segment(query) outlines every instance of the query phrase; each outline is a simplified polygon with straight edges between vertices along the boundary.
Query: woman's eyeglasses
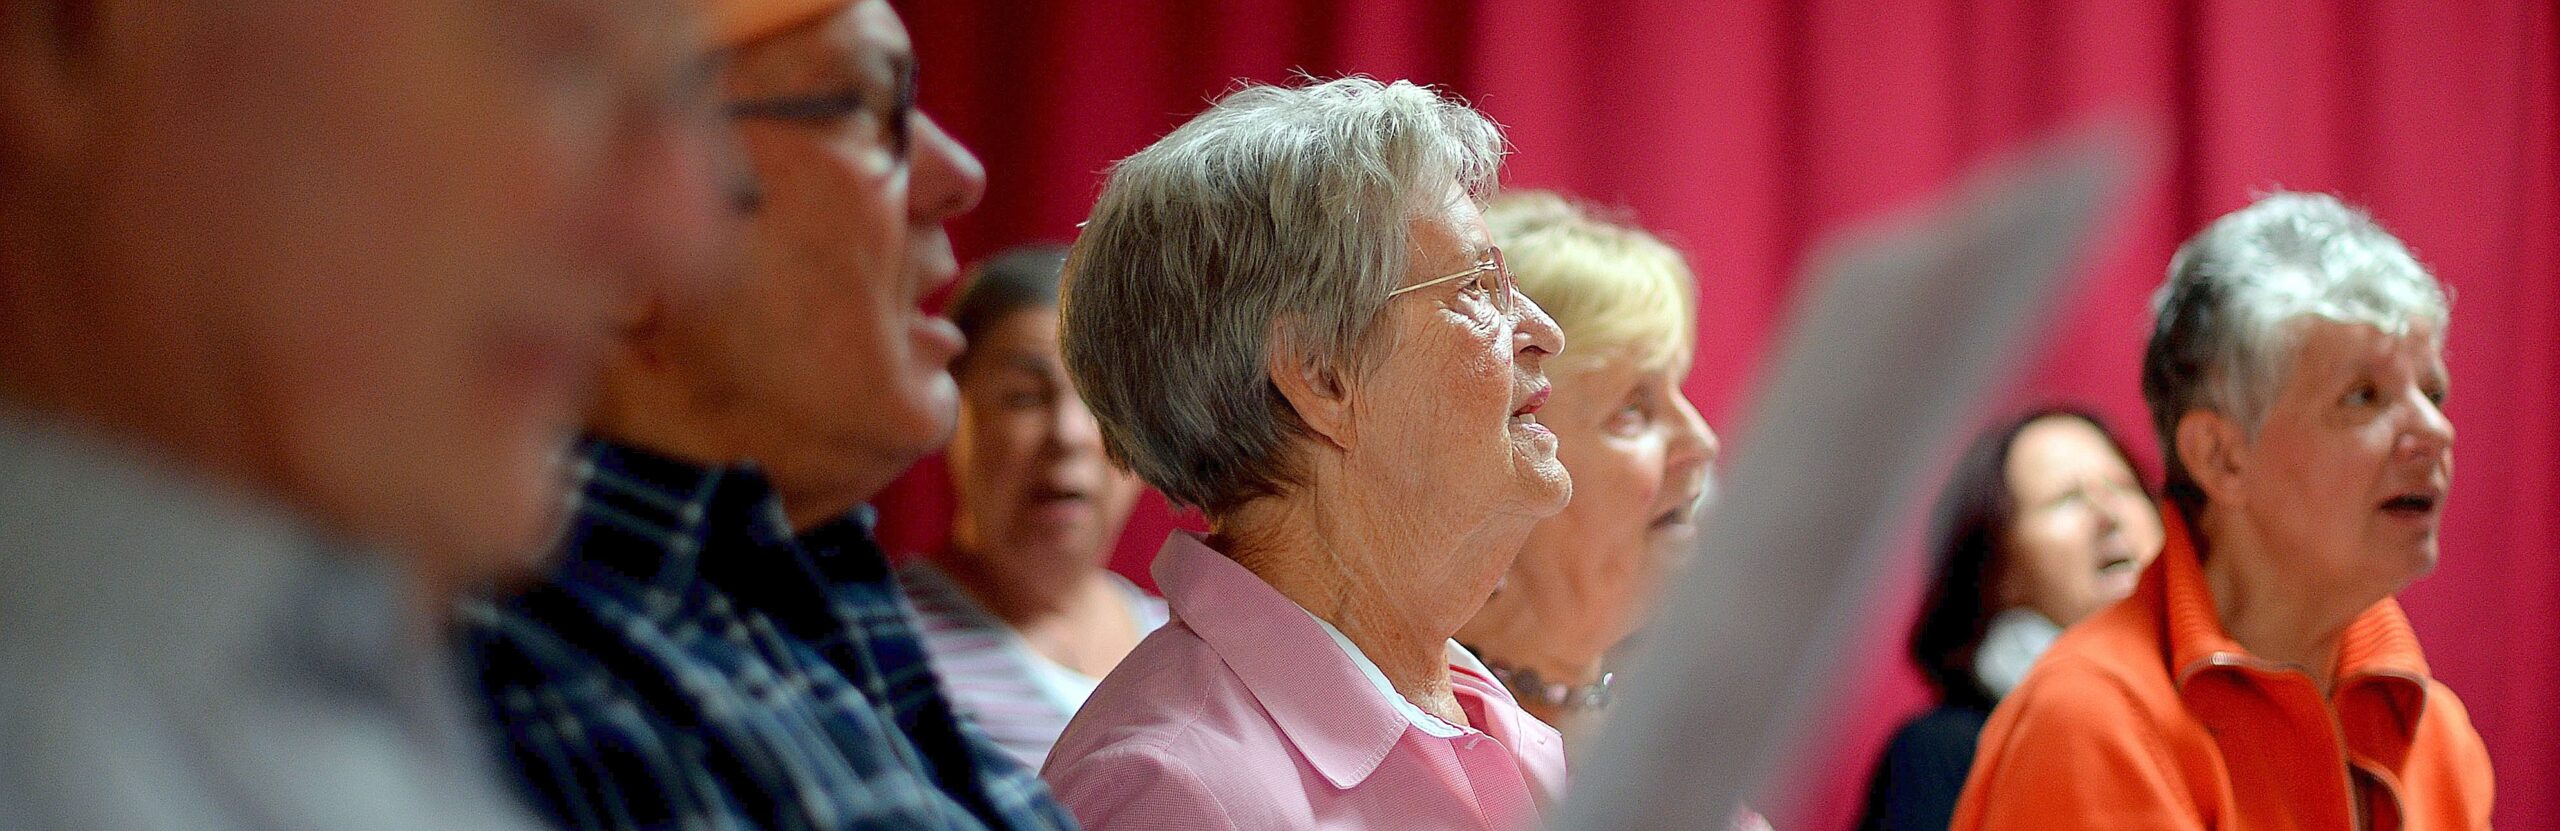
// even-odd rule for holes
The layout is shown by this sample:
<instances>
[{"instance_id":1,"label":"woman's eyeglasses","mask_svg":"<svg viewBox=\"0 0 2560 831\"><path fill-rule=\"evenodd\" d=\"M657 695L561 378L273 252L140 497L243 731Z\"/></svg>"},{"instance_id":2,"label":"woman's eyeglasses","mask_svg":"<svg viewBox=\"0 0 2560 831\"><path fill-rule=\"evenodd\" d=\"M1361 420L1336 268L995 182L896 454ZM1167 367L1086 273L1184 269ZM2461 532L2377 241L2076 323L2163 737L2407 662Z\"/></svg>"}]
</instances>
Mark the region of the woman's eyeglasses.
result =
<instances>
[{"instance_id":1,"label":"woman's eyeglasses","mask_svg":"<svg viewBox=\"0 0 2560 831\"><path fill-rule=\"evenodd\" d=\"M1491 247L1489 257L1462 271L1394 289L1387 294L1390 298L1410 292L1491 272L1492 278L1479 281L1480 286L1489 292L1498 311L1506 315L1512 312L1512 296L1515 290L1515 282L1499 247Z\"/></svg>"}]
</instances>

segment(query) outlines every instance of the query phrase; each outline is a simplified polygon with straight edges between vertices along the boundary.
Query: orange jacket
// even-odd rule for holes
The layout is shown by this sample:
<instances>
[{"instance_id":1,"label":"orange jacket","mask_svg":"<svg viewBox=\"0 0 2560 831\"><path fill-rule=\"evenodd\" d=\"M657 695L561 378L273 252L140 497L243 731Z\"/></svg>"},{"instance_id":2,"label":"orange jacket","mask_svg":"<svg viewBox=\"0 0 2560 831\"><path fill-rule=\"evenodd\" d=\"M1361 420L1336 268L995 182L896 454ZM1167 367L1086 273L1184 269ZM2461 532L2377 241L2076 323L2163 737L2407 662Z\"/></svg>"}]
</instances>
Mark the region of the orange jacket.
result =
<instances>
[{"instance_id":1,"label":"orange jacket","mask_svg":"<svg viewBox=\"0 0 2560 831\"><path fill-rule=\"evenodd\" d=\"M2308 674L2254 657L2224 631L2187 531L2174 510L2166 510L2168 545L2132 596L2069 630L1995 711L1986 727L1951 829L2097 829L2267 831L2274 829L2356 829L2352 776L2367 782L2366 807L2372 830L2488 829L2494 783L2486 750L2453 692L2431 678L2415 637L2396 601L2387 598L2355 617L2342 636L2334 694L2323 700Z\"/></svg>"}]
</instances>

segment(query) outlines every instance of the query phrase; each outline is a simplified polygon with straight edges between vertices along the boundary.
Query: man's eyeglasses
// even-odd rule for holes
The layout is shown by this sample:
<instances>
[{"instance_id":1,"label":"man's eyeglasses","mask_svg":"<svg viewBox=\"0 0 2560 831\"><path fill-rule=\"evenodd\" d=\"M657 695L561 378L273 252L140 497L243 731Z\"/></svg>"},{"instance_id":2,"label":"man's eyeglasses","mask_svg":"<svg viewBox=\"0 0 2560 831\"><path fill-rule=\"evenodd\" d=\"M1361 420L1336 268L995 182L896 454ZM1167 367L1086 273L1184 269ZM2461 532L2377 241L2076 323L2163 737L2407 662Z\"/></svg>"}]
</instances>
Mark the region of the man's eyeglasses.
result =
<instances>
[{"instance_id":1,"label":"man's eyeglasses","mask_svg":"<svg viewBox=\"0 0 2560 831\"><path fill-rule=\"evenodd\" d=\"M901 87L885 107L872 101L863 91L851 89L825 94L790 96L731 102L723 107L729 118L789 121L817 125L829 124L862 112L871 112L879 115L882 142L896 159L906 159L912 139L911 126L914 100L911 88Z\"/></svg>"},{"instance_id":2,"label":"man's eyeglasses","mask_svg":"<svg viewBox=\"0 0 2560 831\"><path fill-rule=\"evenodd\" d=\"M901 163L909 157L912 141L912 128L918 99L916 66L911 55L900 54L887 57L886 84L871 85L875 92L868 92L859 84L830 93L783 96L732 102L723 106L727 115L734 119L770 119L825 126L859 113L868 112L876 116L881 133L880 140ZM886 90L885 100L881 100L878 90Z\"/></svg>"},{"instance_id":3,"label":"man's eyeglasses","mask_svg":"<svg viewBox=\"0 0 2560 831\"><path fill-rule=\"evenodd\" d=\"M785 96L725 103L722 110L729 118L743 120L774 120L808 125L825 130L856 114L868 112L878 115L878 140L899 167L909 163L915 107L912 67L905 71L885 109L860 89L847 89L831 93ZM763 199L762 186L742 169L731 189L731 199L739 210L750 214L760 209Z\"/></svg>"},{"instance_id":4,"label":"man's eyeglasses","mask_svg":"<svg viewBox=\"0 0 2560 831\"><path fill-rule=\"evenodd\" d=\"M1508 269L1500 247L1491 247L1489 257L1462 271L1394 289L1387 294L1389 298L1426 288L1489 273L1493 275L1488 279L1478 279L1478 285L1489 293L1497 310L1506 316L1512 312L1512 297L1516 288L1512 272Z\"/></svg>"}]
</instances>

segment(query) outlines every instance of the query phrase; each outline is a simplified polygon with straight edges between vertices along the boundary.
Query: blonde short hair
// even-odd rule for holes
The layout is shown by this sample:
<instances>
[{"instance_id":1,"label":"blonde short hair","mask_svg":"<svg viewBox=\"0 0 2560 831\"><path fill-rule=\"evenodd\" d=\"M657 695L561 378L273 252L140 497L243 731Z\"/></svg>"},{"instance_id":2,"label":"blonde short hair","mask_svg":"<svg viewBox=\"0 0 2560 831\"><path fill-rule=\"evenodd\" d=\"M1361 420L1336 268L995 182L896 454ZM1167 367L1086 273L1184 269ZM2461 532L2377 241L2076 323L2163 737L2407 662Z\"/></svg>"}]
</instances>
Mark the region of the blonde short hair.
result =
<instances>
[{"instance_id":1,"label":"blonde short hair","mask_svg":"<svg viewBox=\"0 0 2560 831\"><path fill-rule=\"evenodd\" d=\"M1596 362L1632 352L1640 366L1687 369L1695 350L1697 293L1695 276L1680 252L1646 230L1603 216L1587 206L1550 191L1517 190L1498 195L1484 211L1495 244L1501 248L1522 293L1543 307L1576 347L1556 360L1572 363Z\"/></svg>"}]
</instances>

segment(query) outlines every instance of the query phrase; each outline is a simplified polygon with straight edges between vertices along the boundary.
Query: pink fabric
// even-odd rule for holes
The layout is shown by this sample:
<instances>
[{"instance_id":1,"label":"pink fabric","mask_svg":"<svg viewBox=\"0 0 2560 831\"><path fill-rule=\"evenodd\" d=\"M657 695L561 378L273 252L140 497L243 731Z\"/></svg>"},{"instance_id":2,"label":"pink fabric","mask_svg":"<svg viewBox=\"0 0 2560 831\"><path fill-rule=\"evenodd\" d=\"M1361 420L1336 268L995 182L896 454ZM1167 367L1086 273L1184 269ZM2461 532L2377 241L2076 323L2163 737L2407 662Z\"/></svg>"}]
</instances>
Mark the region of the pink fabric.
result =
<instances>
[{"instance_id":1,"label":"pink fabric","mask_svg":"<svg viewBox=\"0 0 2560 831\"><path fill-rule=\"evenodd\" d=\"M1453 664L1454 688L1474 727L1455 738L1437 738L1410 724L1306 612L1190 532L1177 531L1167 540L1152 569L1175 618L1123 659L1077 715L1052 751L1043 775L1088 831L1127 829L1480 829L1514 831L1536 825L1543 807L1560 794L1565 778L1565 752L1558 732L1523 711L1496 681Z\"/></svg>"}]
</instances>

